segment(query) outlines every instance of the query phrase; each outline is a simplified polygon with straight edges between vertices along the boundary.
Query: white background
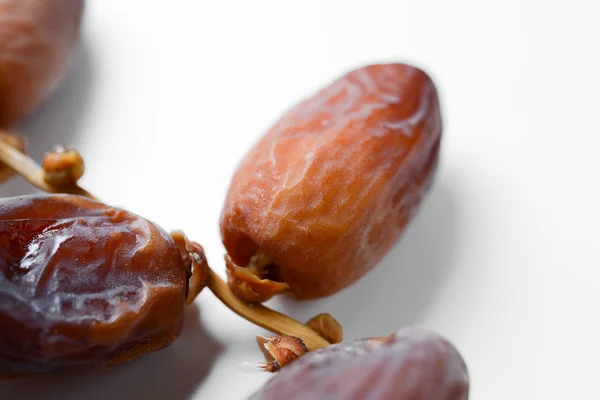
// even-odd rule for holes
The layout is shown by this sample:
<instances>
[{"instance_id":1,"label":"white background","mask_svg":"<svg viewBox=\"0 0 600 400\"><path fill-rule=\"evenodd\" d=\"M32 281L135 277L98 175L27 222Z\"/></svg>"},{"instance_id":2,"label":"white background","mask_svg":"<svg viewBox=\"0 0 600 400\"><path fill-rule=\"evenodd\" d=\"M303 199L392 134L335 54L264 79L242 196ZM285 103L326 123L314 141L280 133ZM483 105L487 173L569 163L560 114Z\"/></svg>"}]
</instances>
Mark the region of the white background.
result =
<instances>
[{"instance_id":1,"label":"white background","mask_svg":"<svg viewBox=\"0 0 600 400\"><path fill-rule=\"evenodd\" d=\"M287 108L350 69L369 63L395 61L412 63L431 73L441 93L445 128L442 160L436 185L399 244L373 272L352 287L328 299L311 302L271 301L271 305L303 321L318 312L331 312L344 325L346 338L386 335L407 324L422 324L447 336L465 356L472 377L472 399L598 399L600 265L598 253L600 145L600 4L597 0L413 1L192 1L105 0L88 2L82 46L62 87L33 116L16 128L28 135L34 157L38 159L56 142L78 147L88 163L83 185L106 201L143 215L169 230L179 228L206 247L212 267L224 276L218 219L231 175L244 154ZM265 332L235 316L205 290L188 314L184 334L172 347L126 366L105 372L81 372L0 385L1 398L120 399L244 399L270 377L247 364L262 360L253 336ZM0 189L1 196L32 192L26 184L18 179Z\"/></svg>"}]
</instances>

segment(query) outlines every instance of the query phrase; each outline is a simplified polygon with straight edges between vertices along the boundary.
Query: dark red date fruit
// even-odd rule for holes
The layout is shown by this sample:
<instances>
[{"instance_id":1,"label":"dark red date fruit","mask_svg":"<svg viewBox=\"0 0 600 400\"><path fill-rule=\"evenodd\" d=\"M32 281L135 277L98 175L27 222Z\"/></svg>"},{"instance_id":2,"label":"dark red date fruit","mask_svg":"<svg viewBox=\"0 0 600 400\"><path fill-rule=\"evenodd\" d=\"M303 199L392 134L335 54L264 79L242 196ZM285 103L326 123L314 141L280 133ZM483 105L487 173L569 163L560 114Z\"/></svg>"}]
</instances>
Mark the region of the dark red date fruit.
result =
<instances>
[{"instance_id":1,"label":"dark red date fruit","mask_svg":"<svg viewBox=\"0 0 600 400\"><path fill-rule=\"evenodd\" d=\"M438 335L419 328L405 328L387 338L355 340L334 345L311 352L285 367L249 400L307 400L311 399L332 400L468 400L469 382L467 369L463 359L454 347L446 340Z\"/></svg>"},{"instance_id":2,"label":"dark red date fruit","mask_svg":"<svg viewBox=\"0 0 600 400\"><path fill-rule=\"evenodd\" d=\"M43 195L0 199L0 373L41 373L68 367L91 365L109 365L127 361L139 355L166 347L176 339L181 329L190 279L198 283L198 272L206 276L206 261L201 246L186 241L182 235L171 236L152 223L129 212L73 195Z\"/></svg>"}]
</instances>

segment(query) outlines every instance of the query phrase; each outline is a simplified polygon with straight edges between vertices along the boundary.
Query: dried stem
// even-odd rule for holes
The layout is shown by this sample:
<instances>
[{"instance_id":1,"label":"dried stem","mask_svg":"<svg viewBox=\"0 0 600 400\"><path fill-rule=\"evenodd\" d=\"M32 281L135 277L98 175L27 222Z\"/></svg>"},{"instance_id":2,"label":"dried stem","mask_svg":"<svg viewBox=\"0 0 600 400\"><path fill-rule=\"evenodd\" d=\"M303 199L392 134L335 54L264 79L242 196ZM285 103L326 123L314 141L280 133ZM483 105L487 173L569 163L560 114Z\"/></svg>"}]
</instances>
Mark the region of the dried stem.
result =
<instances>
[{"instance_id":1,"label":"dried stem","mask_svg":"<svg viewBox=\"0 0 600 400\"><path fill-rule=\"evenodd\" d=\"M208 287L226 306L239 315L253 323L275 333L282 335L296 336L302 339L309 350L315 350L330 345L330 343L319 335L313 330L305 325L285 315L261 305L249 305L235 296L231 291L226 283L213 271L209 269L209 280Z\"/></svg>"},{"instance_id":2,"label":"dried stem","mask_svg":"<svg viewBox=\"0 0 600 400\"><path fill-rule=\"evenodd\" d=\"M251 305L237 298L231 291L226 283L213 271L209 268L208 288L229 308L237 314L251 322L269 331L282 335L296 336L303 340L310 351L330 345L328 341L321 337L317 332L298 321L278 312L261 305ZM42 190L52 193L67 193L80 195L93 199L98 199L77 185L69 191L61 190L47 184L43 178L43 169L32 159L0 139L0 160L25 178L32 184ZM0 374L1 379L4 374Z\"/></svg>"},{"instance_id":3,"label":"dried stem","mask_svg":"<svg viewBox=\"0 0 600 400\"><path fill-rule=\"evenodd\" d=\"M76 185L70 188L60 189L47 184L44 178L44 171L35 161L6 142L0 139L0 157L1 161L23 177L33 185L38 188L47 192L54 193L66 193L84 196L92 199L97 200L93 195ZM7 133L1 130L0 133Z\"/></svg>"}]
</instances>

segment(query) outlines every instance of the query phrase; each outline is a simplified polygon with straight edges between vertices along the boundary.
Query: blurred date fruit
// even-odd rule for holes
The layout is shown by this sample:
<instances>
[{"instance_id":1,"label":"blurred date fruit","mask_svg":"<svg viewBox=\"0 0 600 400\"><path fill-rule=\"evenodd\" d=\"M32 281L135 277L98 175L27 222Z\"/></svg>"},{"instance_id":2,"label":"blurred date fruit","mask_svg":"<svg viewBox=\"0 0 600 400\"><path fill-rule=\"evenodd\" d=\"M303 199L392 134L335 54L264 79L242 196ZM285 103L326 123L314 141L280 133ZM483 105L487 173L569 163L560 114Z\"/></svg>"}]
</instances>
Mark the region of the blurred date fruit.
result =
<instances>
[{"instance_id":1,"label":"blurred date fruit","mask_svg":"<svg viewBox=\"0 0 600 400\"><path fill-rule=\"evenodd\" d=\"M469 379L466 364L455 348L446 340L438 335L419 328L405 328L386 338L363 339L340 343L308 353L284 368L249 400L275 400L282 399L291 400L310 399L333 400L467 400L469 393Z\"/></svg>"},{"instance_id":2,"label":"blurred date fruit","mask_svg":"<svg viewBox=\"0 0 600 400\"><path fill-rule=\"evenodd\" d=\"M7 127L29 112L59 83L78 40L84 5L84 0L0 0L0 127Z\"/></svg>"},{"instance_id":3,"label":"blurred date fruit","mask_svg":"<svg viewBox=\"0 0 600 400\"><path fill-rule=\"evenodd\" d=\"M438 96L433 82L423 71L404 64L383 64L368 66L352 71L286 113L254 147L240 164L232 180L221 216L221 236L227 252L229 282L236 293L247 301L264 301L277 292L290 291L296 298L305 299L328 296L352 284L374 267L391 248L407 225L431 183L437 163L442 129ZM273 286L270 281L282 283Z\"/></svg>"},{"instance_id":4,"label":"blurred date fruit","mask_svg":"<svg viewBox=\"0 0 600 400\"><path fill-rule=\"evenodd\" d=\"M0 375L41 373L68 367L91 365L109 365L127 361L139 355L166 347L177 338L182 327L186 297L190 296L190 284L199 273L206 277L208 268L202 248L197 244L189 242L180 234L169 235L152 223L126 211L73 195L39 195L0 199L0 333Z\"/></svg>"}]
</instances>

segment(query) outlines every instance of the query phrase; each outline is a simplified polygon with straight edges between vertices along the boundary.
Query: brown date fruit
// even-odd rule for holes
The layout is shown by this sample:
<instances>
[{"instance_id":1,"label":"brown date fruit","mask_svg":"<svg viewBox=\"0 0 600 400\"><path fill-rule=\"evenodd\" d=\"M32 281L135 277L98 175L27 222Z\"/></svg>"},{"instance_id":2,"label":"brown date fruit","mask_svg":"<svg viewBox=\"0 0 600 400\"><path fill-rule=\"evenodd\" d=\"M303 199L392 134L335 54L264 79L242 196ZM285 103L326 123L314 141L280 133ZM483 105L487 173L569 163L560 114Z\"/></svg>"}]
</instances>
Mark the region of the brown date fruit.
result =
<instances>
[{"instance_id":1,"label":"brown date fruit","mask_svg":"<svg viewBox=\"0 0 600 400\"><path fill-rule=\"evenodd\" d=\"M186 300L196 295L208 273L206 259L200 245L187 241L182 234L169 235L152 223L132 213L75 195L38 195L0 199L0 374L42 373L69 367L95 365L110 365L127 361L139 355L166 347L175 340L181 331Z\"/></svg>"},{"instance_id":2,"label":"brown date fruit","mask_svg":"<svg viewBox=\"0 0 600 400\"><path fill-rule=\"evenodd\" d=\"M254 147L240 164L232 180L222 213L220 226L222 239L227 252L229 281L233 288L243 282L242 297L249 301L264 301L277 291L289 290L296 298L307 299L328 296L352 284L374 267L394 244L415 212L432 181L438 158L442 127L438 97L433 81L422 71L404 64L384 64L368 66L352 71L286 113ZM284 283L278 287L267 285L270 280ZM242 269L250 270L255 277L253 282ZM251 262L257 258L263 260L258 268ZM255 287L257 293L248 293L250 288Z\"/></svg>"},{"instance_id":3,"label":"brown date fruit","mask_svg":"<svg viewBox=\"0 0 600 400\"><path fill-rule=\"evenodd\" d=\"M454 347L446 340L438 335L420 328L405 328L387 338L364 339L351 341L329 346L309 353L284 368L249 400L274 400L279 399L296 400L307 399L334 400L338 399L351 400L467 400L469 392L469 380L467 368L463 359Z\"/></svg>"},{"instance_id":4,"label":"brown date fruit","mask_svg":"<svg viewBox=\"0 0 600 400\"><path fill-rule=\"evenodd\" d=\"M0 0L0 127L7 127L32 110L59 82L65 71L74 49L78 43L84 4L84 0Z\"/></svg>"}]
</instances>

